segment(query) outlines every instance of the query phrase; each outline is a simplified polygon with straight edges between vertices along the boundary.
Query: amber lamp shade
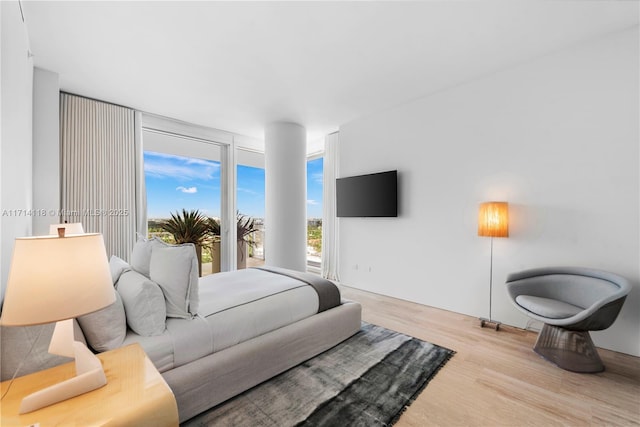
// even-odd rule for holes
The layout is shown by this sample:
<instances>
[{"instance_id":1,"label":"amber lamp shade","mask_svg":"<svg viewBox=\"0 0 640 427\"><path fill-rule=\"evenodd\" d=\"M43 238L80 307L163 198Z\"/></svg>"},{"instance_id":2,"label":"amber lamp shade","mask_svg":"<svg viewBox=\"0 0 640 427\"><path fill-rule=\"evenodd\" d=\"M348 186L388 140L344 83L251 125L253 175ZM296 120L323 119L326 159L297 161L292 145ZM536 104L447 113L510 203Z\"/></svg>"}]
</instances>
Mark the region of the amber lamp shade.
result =
<instances>
[{"instance_id":1,"label":"amber lamp shade","mask_svg":"<svg viewBox=\"0 0 640 427\"><path fill-rule=\"evenodd\" d=\"M493 202L480 203L478 215L478 236L489 237L509 237L509 225L508 202Z\"/></svg>"}]
</instances>

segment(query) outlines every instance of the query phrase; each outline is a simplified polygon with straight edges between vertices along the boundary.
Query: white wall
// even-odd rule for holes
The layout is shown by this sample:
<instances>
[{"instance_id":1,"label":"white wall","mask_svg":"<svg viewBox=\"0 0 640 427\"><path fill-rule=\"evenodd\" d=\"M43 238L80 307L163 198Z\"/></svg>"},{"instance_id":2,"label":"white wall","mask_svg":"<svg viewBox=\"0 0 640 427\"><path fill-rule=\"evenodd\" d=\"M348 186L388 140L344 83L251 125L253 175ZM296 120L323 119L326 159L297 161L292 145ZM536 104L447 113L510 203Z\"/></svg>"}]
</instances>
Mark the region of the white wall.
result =
<instances>
[{"instance_id":1,"label":"white wall","mask_svg":"<svg viewBox=\"0 0 640 427\"><path fill-rule=\"evenodd\" d=\"M31 210L32 204L32 97L33 68L32 61L28 56L28 39L26 29L22 21L18 1L2 1L0 5L1 30L0 69L1 126L0 137L0 210L2 214L0 225L0 240L2 295L6 286L14 240L17 237L30 235L32 222Z\"/></svg>"},{"instance_id":2,"label":"white wall","mask_svg":"<svg viewBox=\"0 0 640 427\"><path fill-rule=\"evenodd\" d=\"M49 234L49 225L60 221L60 170L59 111L60 99L58 74L44 69L35 68L33 78L33 206L38 214L33 217L33 235L40 235Z\"/></svg>"},{"instance_id":3,"label":"white wall","mask_svg":"<svg viewBox=\"0 0 640 427\"><path fill-rule=\"evenodd\" d=\"M489 260L490 240L477 236L477 206L482 201L503 200L510 202L511 238L494 240L494 284L493 317L508 324L524 327L527 319L510 304L503 285L508 273L528 268L553 265L577 265L609 270L630 278L634 287L616 323L609 330L592 334L597 345L640 356L640 237L638 27L533 61L341 126L340 142L340 176L399 169L400 215L397 219L340 219L340 277L344 284L474 316L488 316Z\"/></svg>"}]
</instances>

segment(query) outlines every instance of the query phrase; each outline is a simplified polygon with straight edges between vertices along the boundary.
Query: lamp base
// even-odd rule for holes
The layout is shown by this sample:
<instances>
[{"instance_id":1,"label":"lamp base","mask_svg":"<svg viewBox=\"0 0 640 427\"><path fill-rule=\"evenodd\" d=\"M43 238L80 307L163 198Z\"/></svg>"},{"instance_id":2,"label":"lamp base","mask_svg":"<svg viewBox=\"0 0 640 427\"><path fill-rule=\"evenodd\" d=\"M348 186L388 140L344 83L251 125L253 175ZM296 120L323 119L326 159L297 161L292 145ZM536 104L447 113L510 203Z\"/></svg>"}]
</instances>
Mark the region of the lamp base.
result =
<instances>
[{"instance_id":1,"label":"lamp base","mask_svg":"<svg viewBox=\"0 0 640 427\"><path fill-rule=\"evenodd\" d=\"M502 323L498 321L490 319L484 318L479 318L481 328L482 327L493 325L493 328L497 331L499 330L500 326Z\"/></svg>"},{"instance_id":2,"label":"lamp base","mask_svg":"<svg viewBox=\"0 0 640 427\"><path fill-rule=\"evenodd\" d=\"M74 341L73 346L75 355L76 369L76 376L64 381L33 393L23 398L20 406L19 413L22 414L28 413L99 388L103 386L107 383L105 374L100 360L82 343Z\"/></svg>"}]
</instances>

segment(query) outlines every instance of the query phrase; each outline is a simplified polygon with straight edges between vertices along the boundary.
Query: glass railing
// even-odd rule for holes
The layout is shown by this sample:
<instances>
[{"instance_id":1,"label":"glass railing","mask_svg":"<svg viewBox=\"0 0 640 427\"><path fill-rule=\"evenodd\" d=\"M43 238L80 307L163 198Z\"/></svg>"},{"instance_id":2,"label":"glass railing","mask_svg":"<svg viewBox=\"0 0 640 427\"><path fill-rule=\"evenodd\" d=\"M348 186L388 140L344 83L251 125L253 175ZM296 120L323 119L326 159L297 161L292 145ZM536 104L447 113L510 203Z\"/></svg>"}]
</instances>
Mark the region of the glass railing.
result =
<instances>
[{"instance_id":1,"label":"glass railing","mask_svg":"<svg viewBox=\"0 0 640 427\"><path fill-rule=\"evenodd\" d=\"M265 229L263 219L256 219L255 226L256 230L248 235L245 244L238 243L238 254L237 265L238 269L250 267L261 266L265 264L265 256L264 243ZM322 251L322 219L308 219L307 236L307 252L306 254L307 264L308 271L319 272L321 267ZM201 259L201 266L202 276L220 272L220 241L216 240L202 246ZM172 244L176 243L173 237L169 232L159 230L150 223L148 238L157 237L166 242Z\"/></svg>"}]
</instances>

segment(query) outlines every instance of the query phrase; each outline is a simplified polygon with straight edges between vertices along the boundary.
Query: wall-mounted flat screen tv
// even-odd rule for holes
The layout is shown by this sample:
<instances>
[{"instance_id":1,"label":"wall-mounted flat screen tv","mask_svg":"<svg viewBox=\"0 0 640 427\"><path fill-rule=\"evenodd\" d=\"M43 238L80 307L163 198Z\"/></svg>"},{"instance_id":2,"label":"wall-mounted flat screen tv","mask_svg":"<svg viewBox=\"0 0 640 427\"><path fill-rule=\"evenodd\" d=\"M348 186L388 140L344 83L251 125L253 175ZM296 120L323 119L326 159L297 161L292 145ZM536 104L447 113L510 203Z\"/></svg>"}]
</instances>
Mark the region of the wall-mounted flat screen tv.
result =
<instances>
[{"instance_id":1,"label":"wall-mounted flat screen tv","mask_svg":"<svg viewBox=\"0 0 640 427\"><path fill-rule=\"evenodd\" d=\"M397 170L389 171L371 174L339 178L336 181L336 199L337 217L397 217Z\"/></svg>"}]
</instances>

